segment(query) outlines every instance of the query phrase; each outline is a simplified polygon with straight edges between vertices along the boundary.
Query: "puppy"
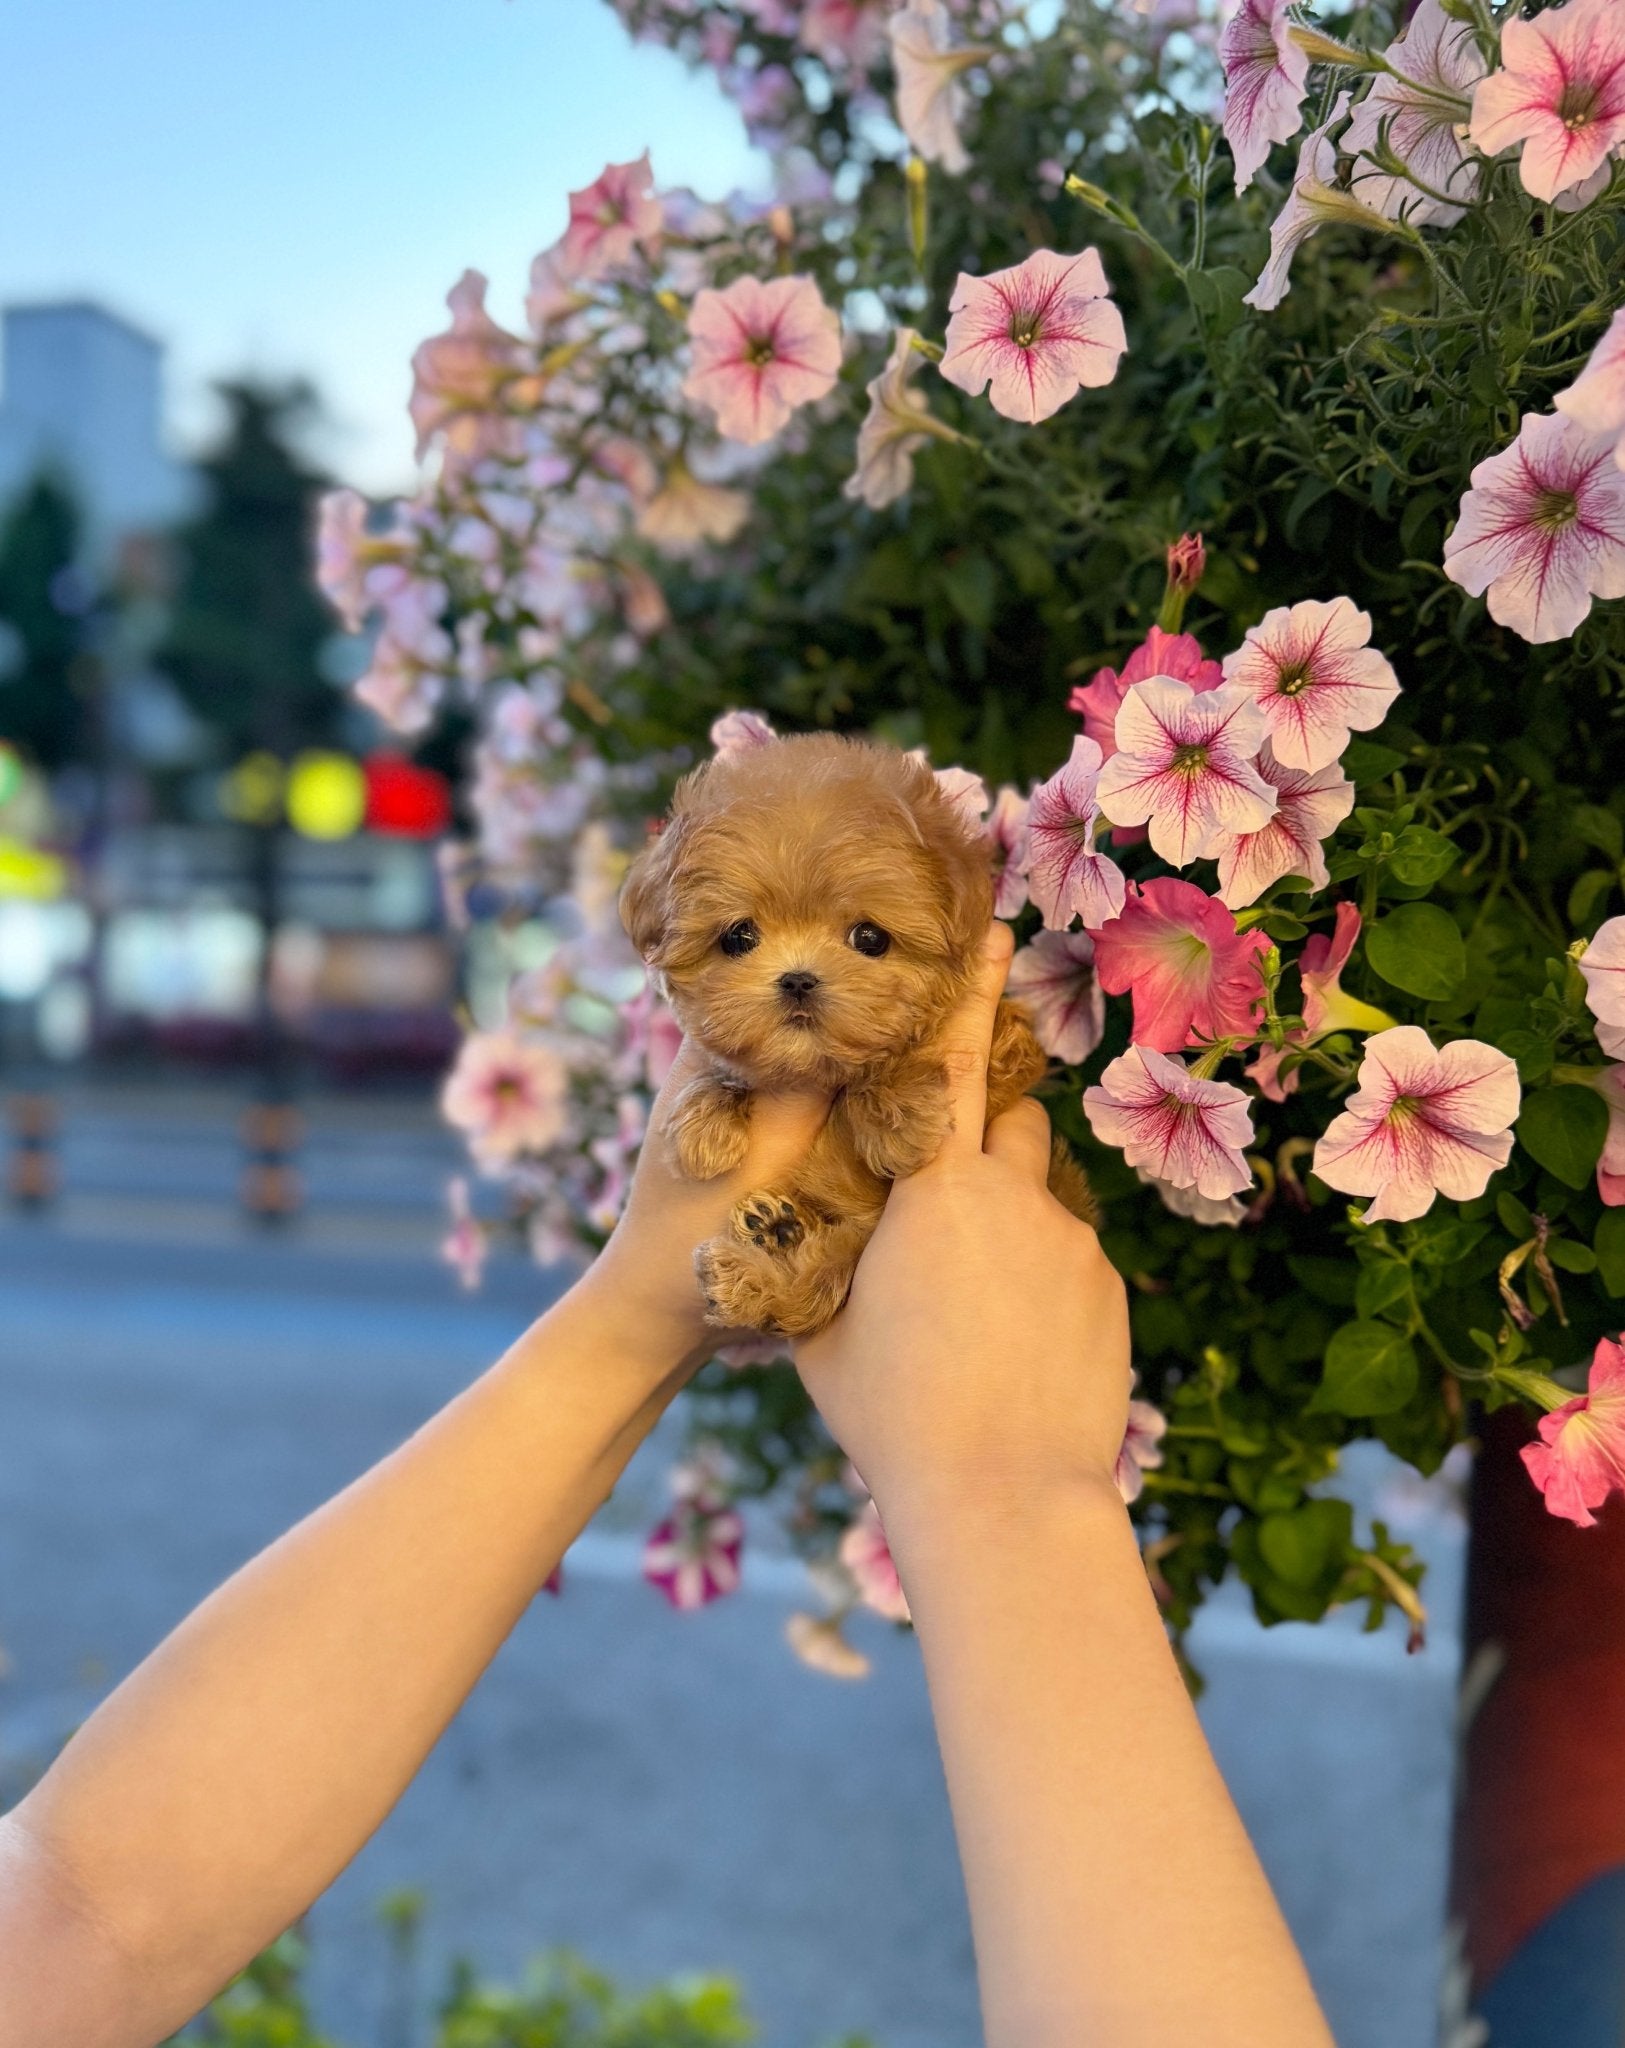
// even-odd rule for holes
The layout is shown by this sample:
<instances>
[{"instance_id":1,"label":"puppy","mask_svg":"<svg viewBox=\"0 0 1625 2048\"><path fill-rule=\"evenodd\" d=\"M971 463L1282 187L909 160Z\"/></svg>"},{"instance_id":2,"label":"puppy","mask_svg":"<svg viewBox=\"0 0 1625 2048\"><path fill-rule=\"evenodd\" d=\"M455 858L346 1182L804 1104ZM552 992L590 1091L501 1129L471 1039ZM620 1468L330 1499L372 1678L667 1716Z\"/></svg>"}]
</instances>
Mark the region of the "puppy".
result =
<instances>
[{"instance_id":1,"label":"puppy","mask_svg":"<svg viewBox=\"0 0 1625 2048\"><path fill-rule=\"evenodd\" d=\"M734 1207L726 1232L695 1252L709 1319L718 1326L800 1337L822 1329L844 1304L858 1257L880 1217L890 1184L933 1158L949 1125L942 1028L971 984L993 908L989 848L942 793L928 767L894 749L829 735L786 738L701 765L678 785L668 825L635 862L620 898L623 922L685 1030L710 1059L674 1102L668 1136L678 1170L697 1179L733 1170L745 1155L752 1091L797 1086L830 1092L834 1106L819 1139L783 1183L751 1192ZM1043 1074L1047 1062L1019 1008L1000 1002L989 1065L988 1118L1007 1108ZM1072 1211L1093 1222L1095 1209L1081 1170L1058 1142L1049 1184Z\"/></svg>"}]
</instances>

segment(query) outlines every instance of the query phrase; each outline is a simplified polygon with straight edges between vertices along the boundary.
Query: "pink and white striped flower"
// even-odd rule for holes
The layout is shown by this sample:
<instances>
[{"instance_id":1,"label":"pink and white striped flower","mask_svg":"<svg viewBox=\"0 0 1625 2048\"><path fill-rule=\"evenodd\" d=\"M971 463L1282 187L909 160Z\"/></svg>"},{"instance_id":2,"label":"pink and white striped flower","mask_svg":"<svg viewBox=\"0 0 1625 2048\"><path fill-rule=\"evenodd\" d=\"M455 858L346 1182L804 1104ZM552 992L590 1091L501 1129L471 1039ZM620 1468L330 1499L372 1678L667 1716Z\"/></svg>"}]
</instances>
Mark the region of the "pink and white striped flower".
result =
<instances>
[{"instance_id":1,"label":"pink and white striped flower","mask_svg":"<svg viewBox=\"0 0 1625 2048\"><path fill-rule=\"evenodd\" d=\"M1325 1184L1348 1194L1373 1196L1364 1221L1409 1221L1429 1211L1438 1193L1462 1202L1482 1194L1492 1173L1508 1163L1521 1094L1516 1065L1505 1053L1479 1041L1464 1038L1437 1050L1421 1028L1404 1024L1376 1034L1367 1041L1355 1092L1316 1145L1312 1169Z\"/></svg>"},{"instance_id":2,"label":"pink and white striped flower","mask_svg":"<svg viewBox=\"0 0 1625 2048\"><path fill-rule=\"evenodd\" d=\"M753 710L735 709L724 713L711 726L709 736L718 758L725 759L752 752L761 747L773 744L779 737L763 714Z\"/></svg>"},{"instance_id":3,"label":"pink and white striped flower","mask_svg":"<svg viewBox=\"0 0 1625 2048\"><path fill-rule=\"evenodd\" d=\"M1592 1077L1591 1084L1604 1099L1609 1117L1607 1132L1596 1170L1596 1184L1599 1197L1605 1207L1625 1207L1625 1065L1613 1064L1601 1070Z\"/></svg>"},{"instance_id":4,"label":"pink and white striped flower","mask_svg":"<svg viewBox=\"0 0 1625 2048\"><path fill-rule=\"evenodd\" d=\"M885 0L809 0L802 10L797 32L803 46L837 70L867 71L877 62L886 44Z\"/></svg>"},{"instance_id":5,"label":"pink and white striped flower","mask_svg":"<svg viewBox=\"0 0 1625 2048\"><path fill-rule=\"evenodd\" d=\"M707 288L697 294L688 319L693 361L682 388L685 396L713 410L720 434L751 446L768 440L785 425L796 408L824 397L834 386L841 364L840 324L836 313L824 302L813 279L806 276L777 277L766 281L744 275L722 290Z\"/></svg>"},{"instance_id":6,"label":"pink and white striped flower","mask_svg":"<svg viewBox=\"0 0 1625 2048\"><path fill-rule=\"evenodd\" d=\"M1289 290L1291 264L1299 247L1322 226L1340 224L1380 231L1391 231L1384 216L1337 182L1339 147L1331 138L1348 113L1351 94L1340 93L1326 122L1305 136L1289 196L1272 224L1270 255L1252 290L1244 295L1243 303L1263 311L1274 310Z\"/></svg>"},{"instance_id":7,"label":"pink and white striped flower","mask_svg":"<svg viewBox=\"0 0 1625 2048\"><path fill-rule=\"evenodd\" d=\"M1593 435L1565 413L1524 415L1516 441L1474 466L1455 526L1444 545L1444 573L1473 595L1486 595L1490 616L1535 645L1569 637L1589 614L1593 599L1625 596L1625 477L1613 461L1609 437Z\"/></svg>"},{"instance_id":8,"label":"pink and white striped flower","mask_svg":"<svg viewBox=\"0 0 1625 2048\"><path fill-rule=\"evenodd\" d=\"M986 387L992 406L1002 415L1031 425L1051 417L1080 389L1110 384L1128 344L1120 313L1111 298L1099 252L1091 247L1072 257L1039 248L1020 264L979 278L960 272L952 298L940 374L975 397Z\"/></svg>"},{"instance_id":9,"label":"pink and white striped flower","mask_svg":"<svg viewBox=\"0 0 1625 2048\"><path fill-rule=\"evenodd\" d=\"M1171 1053L1194 1042L1252 1038L1264 992L1259 965L1271 942L1261 930L1239 933L1232 913L1195 885L1173 877L1158 877L1129 894L1117 919L1095 931L1095 970L1106 994L1132 994L1134 1043Z\"/></svg>"},{"instance_id":10,"label":"pink and white striped flower","mask_svg":"<svg viewBox=\"0 0 1625 2048\"><path fill-rule=\"evenodd\" d=\"M1031 901L1039 910L1045 927L1064 931L1077 916L1088 926L1104 925L1122 909L1126 882L1115 863L1095 850L1094 839L1100 816L1096 785L1101 764L1100 748L1082 735L1074 741L1069 761L1057 774L1034 789L1028 803L1023 868Z\"/></svg>"},{"instance_id":11,"label":"pink and white striped flower","mask_svg":"<svg viewBox=\"0 0 1625 2048\"><path fill-rule=\"evenodd\" d=\"M932 771L939 790L956 813L967 832L980 836L990 800L985 781L973 772L956 764ZM929 767L929 758L925 749L911 750L910 757Z\"/></svg>"},{"instance_id":12,"label":"pink and white striped flower","mask_svg":"<svg viewBox=\"0 0 1625 2048\"><path fill-rule=\"evenodd\" d=\"M441 1109L448 1122L468 1134L474 1158L487 1170L500 1168L527 1152L543 1152L560 1139L566 1127L569 1074L565 1062L553 1048L506 1030L472 1033L466 1038L442 1090Z\"/></svg>"},{"instance_id":13,"label":"pink and white striped flower","mask_svg":"<svg viewBox=\"0 0 1625 2048\"><path fill-rule=\"evenodd\" d=\"M1267 739L1256 760L1257 772L1277 790L1277 810L1260 830L1240 836L1218 849L1219 900L1233 910L1252 904L1275 882L1290 874L1304 877L1315 891L1329 884L1323 844L1350 813L1355 802L1355 788L1335 762L1315 771L1283 767Z\"/></svg>"},{"instance_id":14,"label":"pink and white striped flower","mask_svg":"<svg viewBox=\"0 0 1625 2048\"><path fill-rule=\"evenodd\" d=\"M660 1590L671 1605L681 1611L692 1611L737 1590L741 1581L740 1560L744 1536L743 1520L732 1506L717 1505L713 1496L708 1493L676 1503L672 1514L653 1528L643 1548L642 1571L645 1579Z\"/></svg>"},{"instance_id":15,"label":"pink and white striped flower","mask_svg":"<svg viewBox=\"0 0 1625 2048\"><path fill-rule=\"evenodd\" d=\"M1340 975L1347 966L1362 927L1362 914L1352 902L1342 901L1336 905L1333 934L1315 933L1304 944L1298 959L1305 1029L1312 1038L1340 1030L1367 1033L1391 1029L1394 1020L1385 1013L1342 991Z\"/></svg>"},{"instance_id":16,"label":"pink and white striped flower","mask_svg":"<svg viewBox=\"0 0 1625 2048\"><path fill-rule=\"evenodd\" d=\"M838 1545L838 1559L851 1575L862 1603L888 1621L903 1623L911 1619L908 1601L876 1507L872 1499L845 1529Z\"/></svg>"},{"instance_id":17,"label":"pink and white striped flower","mask_svg":"<svg viewBox=\"0 0 1625 2048\"><path fill-rule=\"evenodd\" d=\"M1172 1214L1195 1222L1202 1227L1238 1228L1247 1215L1246 1207L1234 1194L1215 1200L1202 1195L1194 1188L1176 1188L1142 1168L1135 1168L1136 1176L1142 1184L1152 1187L1165 1208Z\"/></svg>"},{"instance_id":18,"label":"pink and white striped flower","mask_svg":"<svg viewBox=\"0 0 1625 2048\"><path fill-rule=\"evenodd\" d=\"M1539 1442L1523 1447L1521 1458L1551 1513L1586 1528L1596 1524L1596 1512L1614 1491L1625 1491L1625 1344L1605 1336L1595 1347L1586 1393L1541 1416L1538 1426Z\"/></svg>"},{"instance_id":19,"label":"pink and white striped flower","mask_svg":"<svg viewBox=\"0 0 1625 2048\"><path fill-rule=\"evenodd\" d=\"M1625 916L1617 916L1604 921L1577 963L1586 985L1586 1003L1596 1022L1596 1037L1603 1052L1611 1059L1625 1059Z\"/></svg>"},{"instance_id":20,"label":"pink and white striped flower","mask_svg":"<svg viewBox=\"0 0 1625 2048\"><path fill-rule=\"evenodd\" d=\"M1152 677L1167 677L1188 683L1195 692L1204 693L1215 689L1224 681L1220 662L1204 657L1199 642L1189 633L1168 633L1153 624L1145 641L1129 656L1120 672L1106 666L1096 671L1087 684L1074 687L1067 708L1083 718L1085 735L1098 744L1108 761L1117 750L1115 730L1118 713L1131 687Z\"/></svg>"},{"instance_id":21,"label":"pink and white striped flower","mask_svg":"<svg viewBox=\"0 0 1625 2048\"><path fill-rule=\"evenodd\" d=\"M1223 664L1226 684L1244 690L1256 703L1277 763L1313 773L1337 761L1354 732L1379 727L1401 689L1387 657L1369 646L1372 619L1344 595L1328 602L1306 601L1269 611Z\"/></svg>"},{"instance_id":22,"label":"pink and white striped flower","mask_svg":"<svg viewBox=\"0 0 1625 2048\"><path fill-rule=\"evenodd\" d=\"M1244 192L1266 159L1272 144L1290 139L1300 127L1309 66L1308 56L1290 38L1289 0L1239 0L1222 31L1218 45L1226 83L1222 128L1234 156L1236 189Z\"/></svg>"},{"instance_id":23,"label":"pink and white striped flower","mask_svg":"<svg viewBox=\"0 0 1625 2048\"><path fill-rule=\"evenodd\" d=\"M1570 0L1529 20L1514 15L1503 22L1500 33L1501 68L1479 83L1474 94L1468 135L1475 148L1492 157L1521 142L1519 172L1524 187L1533 197L1548 201L1591 178L1625 143L1625 16L1616 0Z\"/></svg>"},{"instance_id":24,"label":"pink and white striped flower","mask_svg":"<svg viewBox=\"0 0 1625 2048\"><path fill-rule=\"evenodd\" d=\"M650 156L647 151L635 161L608 165L591 185L569 194L569 223L560 247L564 268L575 277L596 276L625 264L639 247L652 254L657 250L664 216L661 201L653 192Z\"/></svg>"},{"instance_id":25,"label":"pink and white striped flower","mask_svg":"<svg viewBox=\"0 0 1625 2048\"><path fill-rule=\"evenodd\" d=\"M1116 1486L1125 1504L1132 1504L1143 1492L1146 1472L1160 1468L1164 1461L1162 1442L1169 1426L1167 1417L1151 1402L1136 1396L1129 1400L1124 1441L1119 1453L1114 1474Z\"/></svg>"},{"instance_id":26,"label":"pink and white striped flower","mask_svg":"<svg viewBox=\"0 0 1625 2048\"><path fill-rule=\"evenodd\" d=\"M1598 343L1577 380L1554 397L1554 407L1584 431L1614 440L1615 464L1625 471L1625 306L1615 312L1608 328Z\"/></svg>"},{"instance_id":27,"label":"pink and white striped flower","mask_svg":"<svg viewBox=\"0 0 1625 2048\"><path fill-rule=\"evenodd\" d=\"M1403 218L1412 225L1454 225L1477 192L1482 169L1477 158L1465 156L1457 131L1468 94L1486 70L1471 24L1450 17L1438 0L1421 0L1402 35L1382 53L1390 71L1377 74L1355 110L1341 147L1356 160L1349 187L1361 202L1390 219ZM1382 169L1361 154L1375 150L1385 121L1390 147L1424 187Z\"/></svg>"},{"instance_id":28,"label":"pink and white striped flower","mask_svg":"<svg viewBox=\"0 0 1625 2048\"><path fill-rule=\"evenodd\" d=\"M1104 997L1095 973L1095 943L1087 932L1040 931L1011 960L1005 993L1026 1009L1038 1042L1047 1053L1069 1065L1081 1064L1100 1042L1104 1028Z\"/></svg>"},{"instance_id":29,"label":"pink and white striped flower","mask_svg":"<svg viewBox=\"0 0 1625 2048\"><path fill-rule=\"evenodd\" d=\"M1013 918L1028 901L1028 888L1023 866L1026 854L1028 801L1007 784L999 789L983 827L990 848L995 884L994 916L1004 919Z\"/></svg>"},{"instance_id":30,"label":"pink and white striped flower","mask_svg":"<svg viewBox=\"0 0 1625 2048\"><path fill-rule=\"evenodd\" d=\"M1266 731L1260 712L1245 690L1224 686L1202 694L1173 678L1153 677L1130 688L1116 721L1117 751L1099 772L1098 799L1101 810L1117 826L1148 824L1152 848L1173 866L1184 866L1239 835L1259 831L1276 811L1277 792L1259 773L1255 762Z\"/></svg>"},{"instance_id":31,"label":"pink and white striped flower","mask_svg":"<svg viewBox=\"0 0 1625 2048\"><path fill-rule=\"evenodd\" d=\"M1083 1092L1083 1109L1097 1140L1121 1149L1128 1166L1143 1168L1177 1188L1193 1188L1217 1201L1249 1185L1254 1177L1243 1153L1254 1137L1246 1093L1233 1085L1192 1076L1182 1061L1137 1043L1108 1065L1098 1083Z\"/></svg>"},{"instance_id":32,"label":"pink and white striped flower","mask_svg":"<svg viewBox=\"0 0 1625 2048\"><path fill-rule=\"evenodd\" d=\"M967 100L961 74L995 54L987 47L953 45L951 18L942 0L906 0L905 6L891 15L887 25L896 82L896 120L918 157L956 175L967 168L970 160L958 131Z\"/></svg>"},{"instance_id":33,"label":"pink and white striped flower","mask_svg":"<svg viewBox=\"0 0 1625 2048\"><path fill-rule=\"evenodd\" d=\"M447 304L454 318L450 330L423 342L412 357L413 387L409 409L417 435L417 454L420 460L436 438L443 436L447 457L462 466L509 449L513 426L498 406L502 393L522 372L525 360L524 344L492 319L485 309L486 277L468 269L448 295Z\"/></svg>"},{"instance_id":34,"label":"pink and white striped flower","mask_svg":"<svg viewBox=\"0 0 1625 2048\"><path fill-rule=\"evenodd\" d=\"M911 327L897 329L893 350L884 370L866 385L870 408L858 432L856 469L843 486L843 495L880 510L904 495L913 486L915 453L932 438L955 441L962 437L935 417L911 380L923 359L914 345L919 338Z\"/></svg>"}]
</instances>

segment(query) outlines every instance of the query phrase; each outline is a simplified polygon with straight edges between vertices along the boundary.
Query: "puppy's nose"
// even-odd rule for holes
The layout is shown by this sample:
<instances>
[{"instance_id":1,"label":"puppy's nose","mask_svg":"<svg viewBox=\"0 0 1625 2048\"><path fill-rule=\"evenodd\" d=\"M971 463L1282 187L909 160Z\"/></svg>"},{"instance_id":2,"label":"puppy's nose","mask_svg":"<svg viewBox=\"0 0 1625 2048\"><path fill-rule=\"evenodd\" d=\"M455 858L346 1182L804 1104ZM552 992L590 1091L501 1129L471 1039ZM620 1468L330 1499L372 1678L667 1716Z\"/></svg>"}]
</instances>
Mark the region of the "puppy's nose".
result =
<instances>
[{"instance_id":1,"label":"puppy's nose","mask_svg":"<svg viewBox=\"0 0 1625 2048\"><path fill-rule=\"evenodd\" d=\"M818 974L805 970L795 970L782 973L778 979L778 985L782 993L788 998L799 1001L809 997L819 984Z\"/></svg>"}]
</instances>

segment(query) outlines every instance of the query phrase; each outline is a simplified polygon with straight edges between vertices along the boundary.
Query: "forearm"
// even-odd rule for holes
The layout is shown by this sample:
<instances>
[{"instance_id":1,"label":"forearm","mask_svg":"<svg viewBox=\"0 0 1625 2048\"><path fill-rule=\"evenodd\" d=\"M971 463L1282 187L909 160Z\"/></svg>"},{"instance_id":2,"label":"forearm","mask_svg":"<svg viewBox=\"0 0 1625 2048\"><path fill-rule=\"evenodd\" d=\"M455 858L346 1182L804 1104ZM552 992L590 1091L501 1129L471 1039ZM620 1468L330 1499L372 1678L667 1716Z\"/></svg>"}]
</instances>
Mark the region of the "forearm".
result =
<instances>
[{"instance_id":1,"label":"forearm","mask_svg":"<svg viewBox=\"0 0 1625 2048\"><path fill-rule=\"evenodd\" d=\"M988 2048L1162 2047L1199 2039L1206 2048L1329 2048L1330 2037L1262 1872L1213 1761L1167 1643L1125 1510L1104 1487L1079 1489L1004 1511L887 1509L887 1523L921 1640L971 1905Z\"/></svg>"},{"instance_id":2,"label":"forearm","mask_svg":"<svg viewBox=\"0 0 1625 2048\"><path fill-rule=\"evenodd\" d=\"M566 1296L499 1364L385 1460L252 1561L198 1608L81 1728L17 1815L19 1840L64 1878L84 1916L136 1965L115 2015L82 2033L87 2048L151 2042L179 2023L317 1896L378 1826L568 1544L601 1502L682 1374L675 1359L667 1372L605 1312L599 1297ZM46 2048L25 2023L16 1939L22 1908L0 1893L0 2048Z\"/></svg>"}]
</instances>

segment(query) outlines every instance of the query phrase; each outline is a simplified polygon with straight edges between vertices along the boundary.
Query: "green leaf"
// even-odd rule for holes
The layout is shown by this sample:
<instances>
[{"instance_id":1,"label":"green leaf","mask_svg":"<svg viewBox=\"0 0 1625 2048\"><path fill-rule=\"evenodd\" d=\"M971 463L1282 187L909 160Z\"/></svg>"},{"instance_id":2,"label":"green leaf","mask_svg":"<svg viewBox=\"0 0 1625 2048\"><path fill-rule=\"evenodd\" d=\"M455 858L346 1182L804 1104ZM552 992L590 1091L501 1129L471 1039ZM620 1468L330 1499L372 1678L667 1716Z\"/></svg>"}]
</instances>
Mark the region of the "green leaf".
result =
<instances>
[{"instance_id":1,"label":"green leaf","mask_svg":"<svg viewBox=\"0 0 1625 2048\"><path fill-rule=\"evenodd\" d=\"M1382 1260L1361 1267L1356 1288L1355 1303L1360 1318L1375 1318L1394 1308L1408 1303L1412 1289L1411 1274L1407 1265L1393 1260Z\"/></svg>"},{"instance_id":2,"label":"green leaf","mask_svg":"<svg viewBox=\"0 0 1625 2048\"><path fill-rule=\"evenodd\" d=\"M1625 854L1625 829L1619 816L1604 807L1590 804L1578 804L1565 813L1564 822L1574 838L1606 855L1609 860L1617 865Z\"/></svg>"},{"instance_id":3,"label":"green leaf","mask_svg":"<svg viewBox=\"0 0 1625 2048\"><path fill-rule=\"evenodd\" d=\"M1520 1243L1528 1241L1534 1234L1533 1218L1527 1207L1508 1191L1503 1190L1496 1198L1496 1213L1501 1225L1514 1240Z\"/></svg>"},{"instance_id":4,"label":"green leaf","mask_svg":"<svg viewBox=\"0 0 1625 2048\"><path fill-rule=\"evenodd\" d=\"M1445 494L1432 487L1412 493L1407 500L1400 521L1400 543L1408 555L1417 555L1428 522L1439 507L1445 503Z\"/></svg>"},{"instance_id":5,"label":"green leaf","mask_svg":"<svg viewBox=\"0 0 1625 2048\"><path fill-rule=\"evenodd\" d=\"M1332 481L1310 473L1302 479L1284 515L1283 526L1287 540L1294 545L1298 544L1300 526L1303 518L1335 488Z\"/></svg>"},{"instance_id":6,"label":"green leaf","mask_svg":"<svg viewBox=\"0 0 1625 2048\"><path fill-rule=\"evenodd\" d=\"M1192 303L1207 322L1215 337L1221 337L1237 324L1246 311L1242 301L1254 282L1245 272L1233 266L1222 265L1186 273L1186 285Z\"/></svg>"},{"instance_id":7,"label":"green leaf","mask_svg":"<svg viewBox=\"0 0 1625 2048\"><path fill-rule=\"evenodd\" d=\"M1322 1381L1310 1405L1314 1410L1364 1418L1387 1414L1405 1406L1416 1391L1419 1367L1412 1345L1404 1334L1387 1324L1358 1319L1337 1329L1327 1347Z\"/></svg>"},{"instance_id":8,"label":"green leaf","mask_svg":"<svg viewBox=\"0 0 1625 2048\"><path fill-rule=\"evenodd\" d=\"M1567 911L1570 923L1580 928L1587 925L1605 901L1615 884L1615 873L1607 869L1590 869L1580 875L1571 888L1567 904Z\"/></svg>"},{"instance_id":9,"label":"green leaf","mask_svg":"<svg viewBox=\"0 0 1625 2048\"><path fill-rule=\"evenodd\" d=\"M1605 1211L1597 1225L1593 1241L1598 1263L1598 1273L1604 1289L1613 1298L1625 1297L1625 1208L1612 1208Z\"/></svg>"},{"instance_id":10,"label":"green leaf","mask_svg":"<svg viewBox=\"0 0 1625 2048\"><path fill-rule=\"evenodd\" d=\"M991 558L979 550L972 549L950 559L939 570L940 582L953 608L968 626L985 632L992 623L998 588L997 568Z\"/></svg>"},{"instance_id":11,"label":"green leaf","mask_svg":"<svg viewBox=\"0 0 1625 2048\"><path fill-rule=\"evenodd\" d=\"M1357 737L1350 741L1340 758L1344 773L1358 786L1386 779L1403 766L1404 756L1393 749L1379 745L1368 739Z\"/></svg>"},{"instance_id":12,"label":"green leaf","mask_svg":"<svg viewBox=\"0 0 1625 2048\"><path fill-rule=\"evenodd\" d=\"M1399 905L1368 931L1365 944L1366 956L1373 970L1392 986L1432 1002L1449 997L1464 979L1467 967L1465 944L1453 919L1436 905L1419 902Z\"/></svg>"},{"instance_id":13,"label":"green leaf","mask_svg":"<svg viewBox=\"0 0 1625 2048\"><path fill-rule=\"evenodd\" d=\"M1336 1307L1348 1307L1354 1303L1358 1274L1352 1260L1302 1255L1289 1255L1286 1263L1291 1274L1308 1293Z\"/></svg>"},{"instance_id":14,"label":"green leaf","mask_svg":"<svg viewBox=\"0 0 1625 2048\"><path fill-rule=\"evenodd\" d=\"M1457 860L1459 849L1447 836L1426 826L1411 825L1402 833L1388 861L1389 872L1407 886L1427 887L1442 876Z\"/></svg>"},{"instance_id":15,"label":"green leaf","mask_svg":"<svg viewBox=\"0 0 1625 2048\"><path fill-rule=\"evenodd\" d=\"M1529 1154L1554 1177L1571 1188L1580 1189L1586 1186L1600 1157L1608 1133L1608 1109L1598 1092L1583 1085L1559 1084L1539 1089L1525 1100L1516 1127L1518 1140Z\"/></svg>"},{"instance_id":16,"label":"green leaf","mask_svg":"<svg viewBox=\"0 0 1625 2048\"><path fill-rule=\"evenodd\" d=\"M1552 1238L1547 1244L1547 1254L1551 1264L1561 1270L1581 1275L1596 1271L1598 1260L1591 1247L1570 1239Z\"/></svg>"},{"instance_id":17,"label":"green leaf","mask_svg":"<svg viewBox=\"0 0 1625 2048\"><path fill-rule=\"evenodd\" d=\"M1270 1572L1294 1589L1307 1592L1341 1571L1352 1532L1352 1511L1348 1502L1332 1499L1317 1499L1289 1512L1266 1514L1258 1524L1258 1549Z\"/></svg>"}]
</instances>

